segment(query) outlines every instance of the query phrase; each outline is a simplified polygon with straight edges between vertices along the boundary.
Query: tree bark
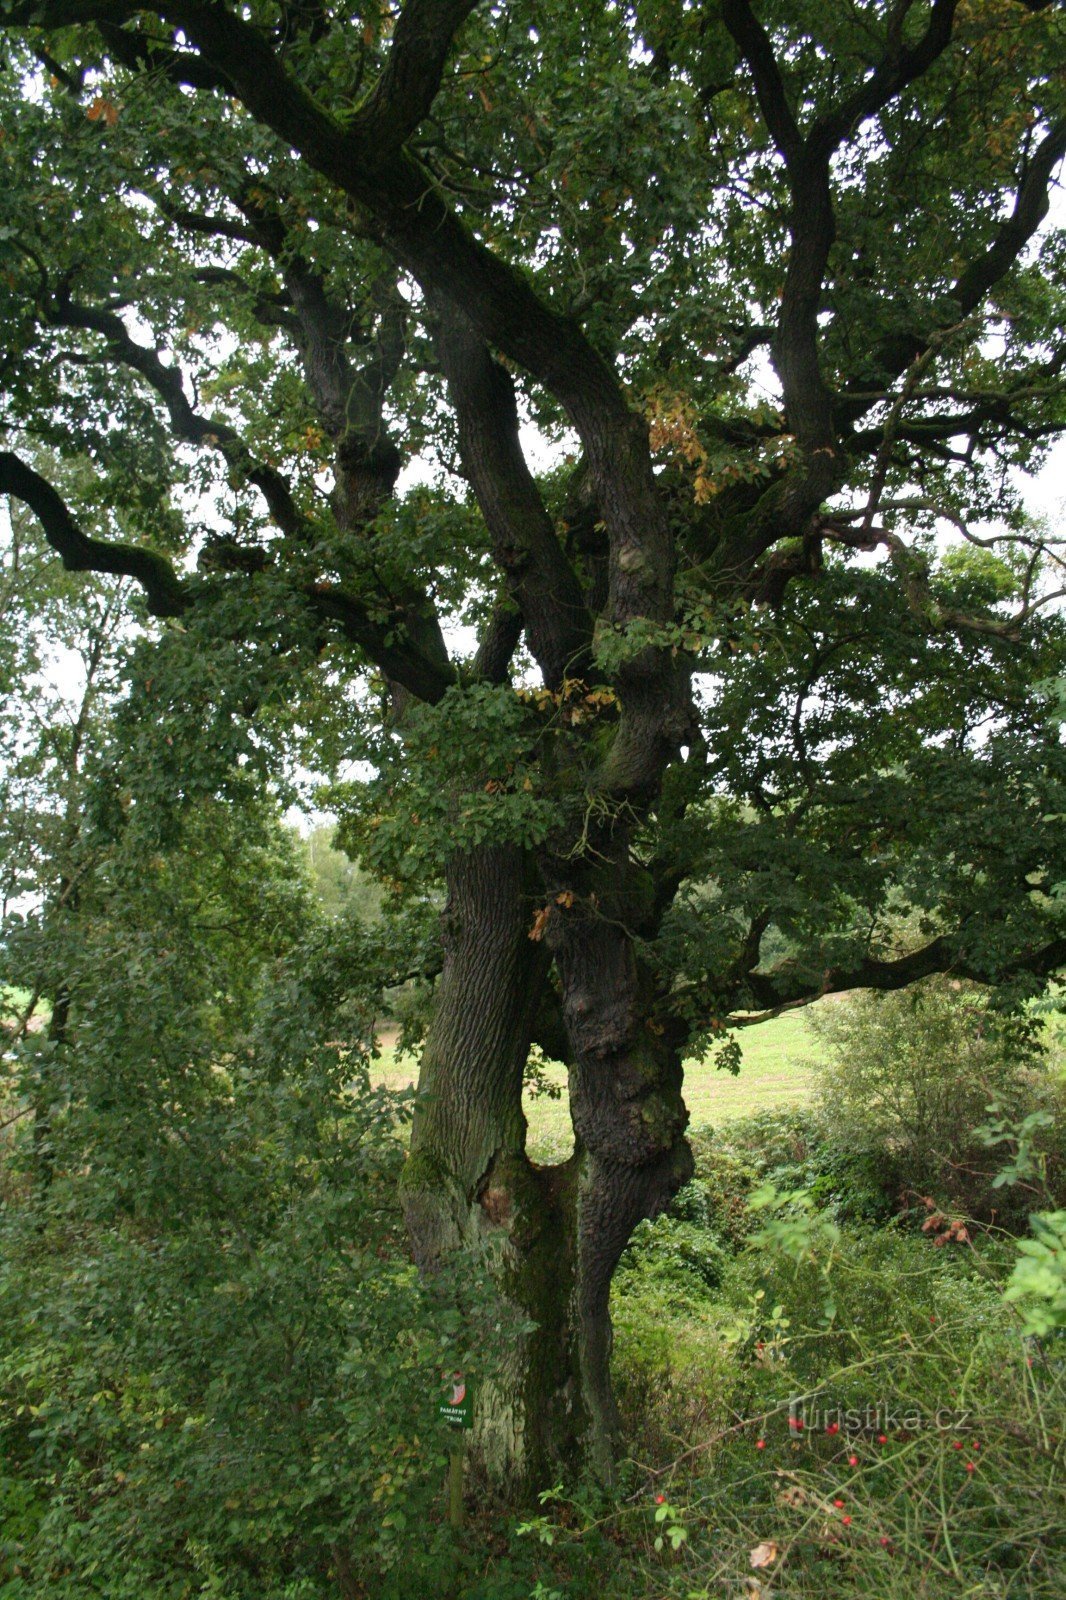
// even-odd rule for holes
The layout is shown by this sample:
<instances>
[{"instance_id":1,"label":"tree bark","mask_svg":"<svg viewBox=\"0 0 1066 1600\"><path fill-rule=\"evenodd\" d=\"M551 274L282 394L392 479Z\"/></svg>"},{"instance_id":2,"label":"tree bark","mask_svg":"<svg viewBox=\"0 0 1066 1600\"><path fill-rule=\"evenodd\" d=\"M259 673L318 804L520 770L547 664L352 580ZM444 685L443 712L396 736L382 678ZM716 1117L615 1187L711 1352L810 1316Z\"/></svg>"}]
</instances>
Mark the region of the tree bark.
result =
<instances>
[{"instance_id":1,"label":"tree bark","mask_svg":"<svg viewBox=\"0 0 1066 1600\"><path fill-rule=\"evenodd\" d=\"M444 922L445 954L435 1017L423 1056L411 1147L401 1186L407 1222L419 1266L431 1272L461 1249L495 1265L502 1297L534 1329L508 1344L503 1374L476 1399L474 1453L490 1477L513 1492L543 1485L562 1461L589 1460L604 1479L611 1479L619 1424L611 1386L610 1284L619 1258L638 1221L658 1214L691 1175L678 1035L655 1017L655 982L631 931L636 901L647 887L625 860L595 869L596 888L585 882L569 908L553 904L544 943L529 939L532 897L529 864L511 847L487 847L453 859ZM547 976L548 946L555 958L572 1056L570 1092L577 1151L566 1163L544 1168L528 1160L520 1090L538 1005Z\"/></svg>"},{"instance_id":2,"label":"tree bark","mask_svg":"<svg viewBox=\"0 0 1066 1600\"><path fill-rule=\"evenodd\" d=\"M488 846L454 857L448 871L448 902L443 916L444 958L434 1019L423 1053L410 1153L401 1181L401 1196L416 1259L423 1271L434 1272L456 1251L467 1251L493 1271L501 1297L529 1331L506 1341L501 1368L489 1383L476 1381L473 1458L497 1485L513 1493L542 1483L560 1462L578 1457L588 1422L581 1386L574 1308L574 1246L579 1157L552 1167L537 1167L526 1156L526 1123L520 1100L535 1016L547 974L546 952L527 937L530 919L528 865L514 846ZM500 1368L499 1349L490 1353Z\"/></svg>"},{"instance_id":3,"label":"tree bark","mask_svg":"<svg viewBox=\"0 0 1066 1600\"><path fill-rule=\"evenodd\" d=\"M583 1157L577 1204L576 1301L583 1392L590 1419L589 1456L596 1471L611 1481L620 1424L610 1374L612 1335L609 1302L614 1269L637 1223L660 1214L692 1175L692 1154L684 1136L688 1115L682 1097L681 1032L674 1021L656 1016L657 987L654 973L640 953L639 933L655 912L648 873L628 860L624 837L592 867L558 880L570 889L561 905L557 888L547 930L560 980L563 1013L574 1058L570 1076L571 1116Z\"/></svg>"}]
</instances>

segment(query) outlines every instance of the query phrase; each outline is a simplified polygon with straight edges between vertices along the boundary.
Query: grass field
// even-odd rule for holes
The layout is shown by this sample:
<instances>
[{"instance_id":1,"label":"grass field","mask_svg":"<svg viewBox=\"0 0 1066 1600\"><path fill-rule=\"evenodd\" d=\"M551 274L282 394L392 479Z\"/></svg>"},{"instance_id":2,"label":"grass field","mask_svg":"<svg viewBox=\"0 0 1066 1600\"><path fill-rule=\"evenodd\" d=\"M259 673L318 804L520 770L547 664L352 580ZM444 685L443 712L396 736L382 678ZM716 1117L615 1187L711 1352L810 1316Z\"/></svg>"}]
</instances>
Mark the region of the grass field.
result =
<instances>
[{"instance_id":1,"label":"grass field","mask_svg":"<svg viewBox=\"0 0 1066 1600\"><path fill-rule=\"evenodd\" d=\"M738 1077L715 1069L712 1061L691 1061L686 1064L685 1095L693 1127L709 1125L771 1107L802 1102L810 1095L810 1066L821 1057L819 1041L807 1025L803 1012L786 1014L740 1033L743 1063ZM573 1146L562 1067L548 1068L547 1078L562 1090L559 1098L526 1095L525 1108L530 1126L530 1153L535 1157L559 1159ZM377 1066L375 1077L395 1090L413 1084L417 1074L417 1060L386 1047Z\"/></svg>"}]
</instances>

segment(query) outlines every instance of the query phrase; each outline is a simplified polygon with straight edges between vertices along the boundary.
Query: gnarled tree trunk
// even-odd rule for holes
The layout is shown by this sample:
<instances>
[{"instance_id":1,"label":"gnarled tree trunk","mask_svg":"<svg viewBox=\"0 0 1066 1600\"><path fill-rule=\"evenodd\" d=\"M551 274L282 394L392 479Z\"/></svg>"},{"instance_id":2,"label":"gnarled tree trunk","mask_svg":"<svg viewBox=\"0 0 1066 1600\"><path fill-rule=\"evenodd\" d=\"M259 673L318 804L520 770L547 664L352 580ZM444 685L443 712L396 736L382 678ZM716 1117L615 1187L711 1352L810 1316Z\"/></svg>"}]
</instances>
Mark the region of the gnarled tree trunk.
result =
<instances>
[{"instance_id":1,"label":"gnarled tree trunk","mask_svg":"<svg viewBox=\"0 0 1066 1600\"><path fill-rule=\"evenodd\" d=\"M530 896L527 864L512 846L488 846L453 857L448 874L449 897L443 918L444 958L434 1019L423 1053L410 1151L401 1182L401 1196L416 1258L430 1272L458 1249L480 1255L497 1273L500 1295L533 1330L517 1338L504 1354L500 1375L477 1391L473 1449L492 1478L511 1489L540 1481L554 1463L577 1454L587 1428L574 1323L574 1218L579 1160L541 1168L528 1161L521 1094L535 1016L546 977L546 954L528 938Z\"/></svg>"},{"instance_id":2,"label":"gnarled tree trunk","mask_svg":"<svg viewBox=\"0 0 1066 1600\"><path fill-rule=\"evenodd\" d=\"M576 887L555 904L547 927L560 981L563 1011L574 1059L570 1074L571 1115L583 1157L577 1209L576 1297L583 1389L590 1418L589 1454L601 1477L611 1478L619 1421L611 1384L610 1286L617 1263L638 1222L657 1216L692 1175L692 1156L684 1134L688 1119L682 1096L681 1039L675 1023L655 1017L655 981L634 937L643 920L647 887L642 870L627 862L623 845L590 871L567 874Z\"/></svg>"},{"instance_id":3,"label":"gnarled tree trunk","mask_svg":"<svg viewBox=\"0 0 1066 1600\"><path fill-rule=\"evenodd\" d=\"M499 1377L477 1396L474 1449L489 1475L510 1488L542 1484L562 1460L591 1459L603 1477L611 1474L618 1425L610 1378L610 1284L617 1262L637 1222L661 1211L691 1173L677 1044L652 1016L653 985L621 917L630 885L622 865L609 881L564 909L553 902L548 939L556 960L573 1063L569 1085L577 1149L569 1161L545 1168L528 1160L521 1091L534 1023L547 975L548 950L529 938L533 892L529 866L514 847L485 847L452 860L444 924L445 954L435 1018L423 1056L410 1156L402 1180L403 1203L416 1257L428 1271L463 1248L496 1263L501 1295L535 1329L512 1342Z\"/></svg>"}]
</instances>

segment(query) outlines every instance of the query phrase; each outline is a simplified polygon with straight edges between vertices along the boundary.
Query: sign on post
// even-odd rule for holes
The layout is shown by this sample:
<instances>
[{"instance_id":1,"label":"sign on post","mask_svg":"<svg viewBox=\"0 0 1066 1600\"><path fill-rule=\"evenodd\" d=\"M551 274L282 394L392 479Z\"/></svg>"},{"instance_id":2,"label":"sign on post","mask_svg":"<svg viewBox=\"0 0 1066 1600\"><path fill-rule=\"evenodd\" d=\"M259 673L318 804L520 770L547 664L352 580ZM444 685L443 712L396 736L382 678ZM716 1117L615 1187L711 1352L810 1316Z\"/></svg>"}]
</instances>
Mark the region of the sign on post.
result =
<instances>
[{"instance_id":1,"label":"sign on post","mask_svg":"<svg viewBox=\"0 0 1066 1600\"><path fill-rule=\"evenodd\" d=\"M439 1414L454 1430L470 1430L473 1425L472 1393L462 1373L457 1371L444 1376L445 1394L439 1405ZM463 1461L464 1447L461 1431L449 1451L448 1489L449 1521L454 1530L462 1529L464 1520L463 1487Z\"/></svg>"},{"instance_id":2,"label":"sign on post","mask_svg":"<svg viewBox=\"0 0 1066 1600\"><path fill-rule=\"evenodd\" d=\"M461 1372L455 1372L445 1379L446 1393L439 1406L439 1415L452 1426L464 1429L471 1429L473 1425L472 1404L472 1393Z\"/></svg>"}]
</instances>

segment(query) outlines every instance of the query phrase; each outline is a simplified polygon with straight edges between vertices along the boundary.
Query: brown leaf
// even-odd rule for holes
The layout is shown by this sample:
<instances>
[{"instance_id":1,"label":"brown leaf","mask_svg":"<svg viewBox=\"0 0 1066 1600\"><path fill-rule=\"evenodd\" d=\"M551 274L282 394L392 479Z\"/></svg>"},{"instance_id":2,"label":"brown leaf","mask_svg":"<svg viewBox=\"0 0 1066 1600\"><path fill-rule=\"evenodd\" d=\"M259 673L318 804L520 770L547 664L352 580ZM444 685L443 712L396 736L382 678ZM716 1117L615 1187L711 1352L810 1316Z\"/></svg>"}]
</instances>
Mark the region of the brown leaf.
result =
<instances>
[{"instance_id":1,"label":"brown leaf","mask_svg":"<svg viewBox=\"0 0 1066 1600\"><path fill-rule=\"evenodd\" d=\"M86 111L87 118L91 121L105 120L108 126L113 127L117 122L119 114L118 109L103 96L97 95Z\"/></svg>"},{"instance_id":2,"label":"brown leaf","mask_svg":"<svg viewBox=\"0 0 1066 1600\"><path fill-rule=\"evenodd\" d=\"M572 907L574 902L574 893L570 890L564 890L556 895L556 904L568 909Z\"/></svg>"},{"instance_id":3,"label":"brown leaf","mask_svg":"<svg viewBox=\"0 0 1066 1600\"><path fill-rule=\"evenodd\" d=\"M778 1554L778 1547L774 1541L763 1541L750 1551L749 1560L752 1567L758 1569L769 1567L776 1561Z\"/></svg>"},{"instance_id":4,"label":"brown leaf","mask_svg":"<svg viewBox=\"0 0 1066 1600\"><path fill-rule=\"evenodd\" d=\"M536 913L528 937L535 942L542 939L552 908L551 906L540 907Z\"/></svg>"}]
</instances>

